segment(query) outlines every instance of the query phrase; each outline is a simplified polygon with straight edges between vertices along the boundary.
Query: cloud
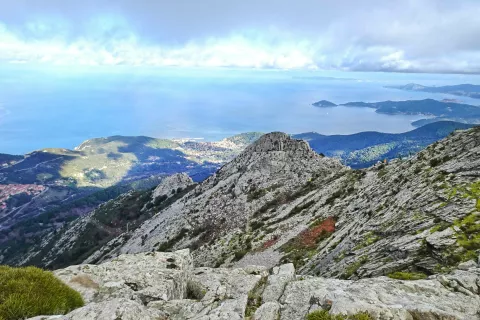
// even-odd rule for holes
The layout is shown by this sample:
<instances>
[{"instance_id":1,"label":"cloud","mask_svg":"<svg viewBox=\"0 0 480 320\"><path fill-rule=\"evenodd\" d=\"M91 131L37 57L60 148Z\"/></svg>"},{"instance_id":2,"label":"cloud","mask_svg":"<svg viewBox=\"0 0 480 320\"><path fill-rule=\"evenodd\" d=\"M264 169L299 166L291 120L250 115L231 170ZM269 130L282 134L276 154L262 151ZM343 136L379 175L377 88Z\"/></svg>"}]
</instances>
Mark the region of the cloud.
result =
<instances>
[{"instance_id":1,"label":"cloud","mask_svg":"<svg viewBox=\"0 0 480 320\"><path fill-rule=\"evenodd\" d=\"M20 0L14 1L0 0L2 9L0 13L0 61L51 64L98 65L198 66L264 68L279 68L330 69L364 71L431 72L480 73L480 18L480 2L476 0L393 0L389 1L371 0L362 1L346 0L327 1L313 0L262 0L247 0L234 2L215 0L193 1L108 0L100 1Z\"/></svg>"}]
</instances>

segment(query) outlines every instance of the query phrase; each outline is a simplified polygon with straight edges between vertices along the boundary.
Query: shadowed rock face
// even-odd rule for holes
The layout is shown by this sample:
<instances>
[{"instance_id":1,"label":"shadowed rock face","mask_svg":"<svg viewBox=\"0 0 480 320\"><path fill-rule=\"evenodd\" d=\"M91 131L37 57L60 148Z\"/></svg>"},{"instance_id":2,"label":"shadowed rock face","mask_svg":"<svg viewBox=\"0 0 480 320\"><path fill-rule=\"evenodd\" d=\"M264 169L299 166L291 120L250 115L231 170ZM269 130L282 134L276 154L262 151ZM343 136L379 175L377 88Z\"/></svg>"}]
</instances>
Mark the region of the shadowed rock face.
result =
<instances>
[{"instance_id":1,"label":"shadowed rock face","mask_svg":"<svg viewBox=\"0 0 480 320\"><path fill-rule=\"evenodd\" d=\"M173 253L144 253L120 256L114 260L98 265L78 265L55 271L57 277L82 294L86 305L64 316L44 317L35 318L49 320L57 319L82 320L107 319L138 319L203 320L234 319L281 320L304 319L307 314L318 309L329 309L331 314L353 314L367 311L375 320L446 319L478 319L480 300L478 288L480 269L475 260L462 264L459 269L445 275L433 276L425 280L411 281L395 280L384 277L365 279L356 281L297 276L292 264L281 265L269 271L264 267L252 266L231 269L221 268L195 268L187 249Z\"/></svg>"}]
</instances>

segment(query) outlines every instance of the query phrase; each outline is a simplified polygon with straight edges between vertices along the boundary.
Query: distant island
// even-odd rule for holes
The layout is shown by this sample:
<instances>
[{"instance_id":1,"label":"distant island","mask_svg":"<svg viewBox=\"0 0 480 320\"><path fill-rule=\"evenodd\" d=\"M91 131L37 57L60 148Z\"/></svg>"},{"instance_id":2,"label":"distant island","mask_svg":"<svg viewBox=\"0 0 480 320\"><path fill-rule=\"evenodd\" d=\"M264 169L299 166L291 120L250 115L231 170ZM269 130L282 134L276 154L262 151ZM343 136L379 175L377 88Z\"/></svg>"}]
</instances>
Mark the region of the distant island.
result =
<instances>
[{"instance_id":1,"label":"distant island","mask_svg":"<svg viewBox=\"0 0 480 320\"><path fill-rule=\"evenodd\" d=\"M464 96L477 99L480 99L480 85L467 84L463 84L447 86L424 86L419 84L411 83L406 85L394 86L385 86L385 88L390 88L403 90L408 91L418 91L436 93L444 93L459 96Z\"/></svg>"},{"instance_id":2,"label":"distant island","mask_svg":"<svg viewBox=\"0 0 480 320\"><path fill-rule=\"evenodd\" d=\"M417 127L427 124L439 121L454 121L462 123L475 124L480 124L480 107L456 102L453 102L450 98L440 101L432 99L424 99L422 100L390 101L374 102L350 102L339 105L340 106L368 108L373 108L378 113L392 115L424 115L430 117L427 119L422 119L414 122L411 124ZM322 100L311 104L316 107L333 107L337 105L326 100Z\"/></svg>"},{"instance_id":3,"label":"distant island","mask_svg":"<svg viewBox=\"0 0 480 320\"><path fill-rule=\"evenodd\" d=\"M333 107L337 106L336 104L326 100L320 100L322 101L318 101L312 104L313 106L318 107L324 108L329 107Z\"/></svg>"}]
</instances>

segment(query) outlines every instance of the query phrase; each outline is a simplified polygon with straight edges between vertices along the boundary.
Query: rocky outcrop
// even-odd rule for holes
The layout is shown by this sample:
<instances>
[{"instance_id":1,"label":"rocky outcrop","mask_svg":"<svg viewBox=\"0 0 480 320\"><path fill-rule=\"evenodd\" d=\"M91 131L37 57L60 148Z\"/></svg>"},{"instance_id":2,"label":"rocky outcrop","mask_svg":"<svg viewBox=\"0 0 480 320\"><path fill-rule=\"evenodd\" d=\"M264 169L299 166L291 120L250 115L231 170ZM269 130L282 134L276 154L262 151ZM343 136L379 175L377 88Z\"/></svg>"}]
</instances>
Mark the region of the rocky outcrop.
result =
<instances>
[{"instance_id":1,"label":"rocky outcrop","mask_svg":"<svg viewBox=\"0 0 480 320\"><path fill-rule=\"evenodd\" d=\"M195 267L187 250L172 253L143 253L131 255L122 255L112 261L97 265L78 265L55 271L55 275L67 284L80 292L86 301L86 305L64 316L40 317L35 319L101 320L129 319L214 320L226 319L285 320L304 319L307 314L318 309L330 310L331 314L353 314L366 311L376 320L447 319L480 319L480 300L478 289L480 278L480 267L473 261L463 265L463 269L441 276L433 276L426 280L404 281L381 277L357 281L295 276L292 264L282 265L272 270L253 266L235 269Z\"/></svg>"},{"instance_id":2,"label":"rocky outcrop","mask_svg":"<svg viewBox=\"0 0 480 320\"><path fill-rule=\"evenodd\" d=\"M193 180L185 173L180 173L169 176L162 180L162 181L154 190L152 195L153 201L160 197L168 197L194 184Z\"/></svg>"}]
</instances>

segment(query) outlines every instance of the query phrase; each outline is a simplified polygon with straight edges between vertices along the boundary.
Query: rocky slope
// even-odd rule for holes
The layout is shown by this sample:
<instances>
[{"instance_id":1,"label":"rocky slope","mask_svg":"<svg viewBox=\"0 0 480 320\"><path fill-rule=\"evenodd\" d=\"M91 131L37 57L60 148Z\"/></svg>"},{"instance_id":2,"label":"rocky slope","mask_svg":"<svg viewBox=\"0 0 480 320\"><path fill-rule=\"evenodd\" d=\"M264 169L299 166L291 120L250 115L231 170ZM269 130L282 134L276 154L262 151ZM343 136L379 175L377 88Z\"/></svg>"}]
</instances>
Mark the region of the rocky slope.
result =
<instances>
[{"instance_id":1,"label":"rocky slope","mask_svg":"<svg viewBox=\"0 0 480 320\"><path fill-rule=\"evenodd\" d=\"M240 254L234 251L248 250L249 241L248 230L254 229L253 216L265 204L279 196L293 195L315 176L320 181L326 182L338 173L348 170L336 160L325 158L312 151L306 142L292 139L284 133L273 133L264 136L212 176L171 206L158 214L136 231L132 236L121 248L118 252L129 253L156 250L162 251L179 247L196 247L196 260L203 265L215 265L234 258ZM232 250L228 243L235 243L237 250ZM296 199L292 196L290 200Z\"/></svg>"},{"instance_id":2,"label":"rocky slope","mask_svg":"<svg viewBox=\"0 0 480 320\"><path fill-rule=\"evenodd\" d=\"M47 149L30 154L25 157L13 157L7 166L0 170L0 234L0 252L6 241L27 242L33 237L41 237L46 230L56 229L66 223L89 212L99 205L126 192L148 189L157 184L167 175L179 171L188 173L195 181L203 180L226 161L231 159L259 137L259 133L248 133L235 136L216 142L201 142L189 140L164 140L145 137L124 137L120 136L88 140L74 151L59 149ZM341 159L344 163L355 168L367 167L381 160L407 156L446 136L455 129L468 129L469 125L451 122L439 122L402 134L388 134L368 132L344 136L325 136L314 133L294 135L294 138L307 140L315 152ZM28 244L16 245L15 251L22 251ZM102 188L113 183L118 183L113 186ZM122 170L127 170L125 176Z\"/></svg>"},{"instance_id":3,"label":"rocky slope","mask_svg":"<svg viewBox=\"0 0 480 320\"><path fill-rule=\"evenodd\" d=\"M131 192L130 198L157 185L165 176L179 172L186 172L198 182L209 176L223 164L234 157L260 136L260 133L245 133L215 142L205 142L193 140L170 140L145 137L130 137L118 136L87 140L74 150L60 149L46 149L33 152L24 156L16 156L0 155L0 263L15 264L27 261L38 244L45 241L47 233L64 231L60 230L72 220L84 216L106 201L113 199L124 193Z\"/></svg>"},{"instance_id":4,"label":"rocky slope","mask_svg":"<svg viewBox=\"0 0 480 320\"><path fill-rule=\"evenodd\" d=\"M44 234L40 242L31 244L25 253L17 252L13 254L4 253L0 258L0 262L18 265L37 265L52 269L80 263L86 259L94 252L111 240L118 236L125 237L133 230L150 218L157 212L183 196L194 184L191 178L183 173L170 176L164 179L156 188L142 191L131 191L101 205L93 211L62 228Z\"/></svg>"},{"instance_id":5,"label":"rocky slope","mask_svg":"<svg viewBox=\"0 0 480 320\"><path fill-rule=\"evenodd\" d=\"M84 307L75 310L64 316L41 316L33 319L51 320L55 319L82 320L150 319L161 320L222 320L246 319L255 320L282 320L305 319L308 314L318 310L328 310L330 314L349 314L368 313L373 320L450 319L466 320L479 319L480 301L479 292L480 268L474 260L461 264L459 269L444 275L432 276L425 280L409 281L396 280L385 277L365 279L357 281L298 276L292 264L286 264L269 270L265 267L249 266L234 269L195 267L187 249L173 253L162 253L156 252L125 255L99 265L78 265L54 271L57 277L81 293L86 303Z\"/></svg>"},{"instance_id":6,"label":"rocky slope","mask_svg":"<svg viewBox=\"0 0 480 320\"><path fill-rule=\"evenodd\" d=\"M349 279L386 275L396 272L414 272L425 276L450 270L461 262L477 257L480 246L478 238L478 227L480 204L480 131L478 128L456 133L429 147L410 159L398 160L363 170L355 170L342 166L338 161L320 156L312 151L305 142L292 139L285 134L275 133L264 136L211 177L156 214L134 231L117 237L89 258L88 262L98 262L111 259L119 254L192 248L195 263L200 266L243 266L253 264L269 267L288 262L294 263L299 273Z\"/></svg>"}]
</instances>

